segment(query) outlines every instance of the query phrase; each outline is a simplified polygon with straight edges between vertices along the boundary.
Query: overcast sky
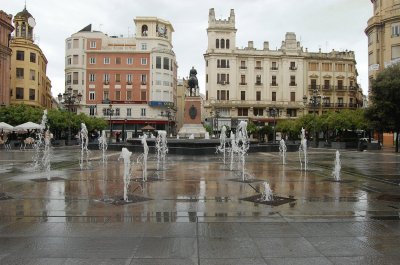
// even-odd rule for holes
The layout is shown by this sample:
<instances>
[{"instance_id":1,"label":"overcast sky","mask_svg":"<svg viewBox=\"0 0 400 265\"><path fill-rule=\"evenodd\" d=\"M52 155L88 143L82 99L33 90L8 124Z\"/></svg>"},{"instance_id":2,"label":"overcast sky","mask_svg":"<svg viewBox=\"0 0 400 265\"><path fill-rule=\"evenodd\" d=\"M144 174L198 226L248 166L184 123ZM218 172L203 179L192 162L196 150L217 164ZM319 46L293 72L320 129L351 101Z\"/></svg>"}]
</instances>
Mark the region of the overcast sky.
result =
<instances>
[{"instance_id":1,"label":"overcast sky","mask_svg":"<svg viewBox=\"0 0 400 265\"><path fill-rule=\"evenodd\" d=\"M64 73L65 39L91 23L92 29L101 31L109 35L126 35L134 33L134 24L133 19L137 16L155 16L170 21L175 30L172 41L178 64L178 77L187 77L192 66L197 69L200 89L204 93L205 65L203 56L207 47L207 38L206 29L208 25L208 14L210 8L215 8L216 19L227 19L231 8L235 10L237 31L236 42L238 48L246 47L249 40L254 41L254 48L262 49L264 41L269 41L270 49L279 48L285 37L286 32L295 32L302 46L312 52L316 52L320 47L324 53L333 49L340 51L349 50L355 51L359 81L366 95L368 88L368 62L367 39L364 32L368 20L372 15L372 3L367 0L217 0L204 0L198 1L182 0L68 0L68 1L26 0L27 9L36 20L35 34L37 43L41 48L48 60L48 69L47 74L52 82L53 97L64 90ZM3 0L0 8L7 13L14 15L23 10L25 0Z\"/></svg>"}]
</instances>

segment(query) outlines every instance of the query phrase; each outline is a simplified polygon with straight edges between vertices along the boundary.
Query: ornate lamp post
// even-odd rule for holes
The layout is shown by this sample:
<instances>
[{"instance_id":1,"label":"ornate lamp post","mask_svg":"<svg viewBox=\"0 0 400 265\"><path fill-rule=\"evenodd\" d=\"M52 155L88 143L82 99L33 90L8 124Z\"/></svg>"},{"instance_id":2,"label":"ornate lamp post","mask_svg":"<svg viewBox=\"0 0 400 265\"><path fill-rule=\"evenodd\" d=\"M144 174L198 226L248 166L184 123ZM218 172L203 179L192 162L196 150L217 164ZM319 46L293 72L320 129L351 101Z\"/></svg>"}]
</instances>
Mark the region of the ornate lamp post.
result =
<instances>
[{"instance_id":1,"label":"ornate lamp post","mask_svg":"<svg viewBox=\"0 0 400 265\"><path fill-rule=\"evenodd\" d=\"M313 135L314 133L313 142L313 147L317 147L317 138L318 136L316 130L316 111L321 101L322 96L318 94L318 90L315 86L313 89L313 93L309 101L309 102L313 109L314 120L313 123ZM306 104L307 104L307 99L308 99L306 95L304 95L303 98L303 103Z\"/></svg>"},{"instance_id":2,"label":"ornate lamp post","mask_svg":"<svg viewBox=\"0 0 400 265\"><path fill-rule=\"evenodd\" d=\"M60 92L58 95L58 99L59 103L60 103L66 107L69 113L73 112L77 112L73 108L80 103L82 98L82 94L80 92L77 94L73 93L73 90L71 86L67 88L66 92L62 94ZM67 145L68 145L71 138L71 121L69 120L68 124L68 128Z\"/></svg>"},{"instance_id":3,"label":"ornate lamp post","mask_svg":"<svg viewBox=\"0 0 400 265\"><path fill-rule=\"evenodd\" d=\"M112 109L112 105L110 102L109 106L110 107L106 109L107 111L108 116L109 114L109 123L110 131L109 144L111 144L112 134L112 118L114 111L113 107Z\"/></svg>"},{"instance_id":4,"label":"ornate lamp post","mask_svg":"<svg viewBox=\"0 0 400 265\"><path fill-rule=\"evenodd\" d=\"M273 143L277 142L276 141L276 131L275 133L276 128L275 130L276 124L276 117L278 113L278 111L274 106L271 110L270 108L270 114L273 118Z\"/></svg>"}]
</instances>

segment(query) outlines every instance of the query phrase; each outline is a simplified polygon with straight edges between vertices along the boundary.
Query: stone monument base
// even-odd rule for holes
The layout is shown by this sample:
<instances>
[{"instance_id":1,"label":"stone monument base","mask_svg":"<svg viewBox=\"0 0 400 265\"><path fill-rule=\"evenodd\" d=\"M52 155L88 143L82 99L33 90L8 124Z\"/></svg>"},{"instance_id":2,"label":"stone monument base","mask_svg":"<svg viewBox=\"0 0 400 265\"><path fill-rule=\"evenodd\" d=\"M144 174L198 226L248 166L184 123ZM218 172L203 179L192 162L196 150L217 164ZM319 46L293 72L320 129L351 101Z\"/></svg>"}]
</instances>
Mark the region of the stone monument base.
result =
<instances>
[{"instance_id":1,"label":"stone monument base","mask_svg":"<svg viewBox=\"0 0 400 265\"><path fill-rule=\"evenodd\" d=\"M205 138L206 131L202 124L184 124L180 130L179 129L178 136L181 138L189 138L192 134L194 137L195 138Z\"/></svg>"}]
</instances>

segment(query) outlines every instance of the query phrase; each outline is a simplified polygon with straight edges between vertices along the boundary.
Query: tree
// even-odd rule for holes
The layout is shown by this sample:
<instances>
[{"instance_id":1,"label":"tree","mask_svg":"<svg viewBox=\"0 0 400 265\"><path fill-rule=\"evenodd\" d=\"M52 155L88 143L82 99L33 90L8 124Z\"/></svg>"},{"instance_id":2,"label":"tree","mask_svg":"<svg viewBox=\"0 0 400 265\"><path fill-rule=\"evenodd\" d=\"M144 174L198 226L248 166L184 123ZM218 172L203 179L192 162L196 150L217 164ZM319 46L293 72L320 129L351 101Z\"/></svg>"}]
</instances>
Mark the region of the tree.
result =
<instances>
[{"instance_id":1,"label":"tree","mask_svg":"<svg viewBox=\"0 0 400 265\"><path fill-rule=\"evenodd\" d=\"M399 146L400 118L400 64L396 64L388 67L378 74L377 79L372 80L369 106L366 112L366 117L370 120L373 127L381 132L396 132L396 146L395 151L399 152Z\"/></svg>"}]
</instances>

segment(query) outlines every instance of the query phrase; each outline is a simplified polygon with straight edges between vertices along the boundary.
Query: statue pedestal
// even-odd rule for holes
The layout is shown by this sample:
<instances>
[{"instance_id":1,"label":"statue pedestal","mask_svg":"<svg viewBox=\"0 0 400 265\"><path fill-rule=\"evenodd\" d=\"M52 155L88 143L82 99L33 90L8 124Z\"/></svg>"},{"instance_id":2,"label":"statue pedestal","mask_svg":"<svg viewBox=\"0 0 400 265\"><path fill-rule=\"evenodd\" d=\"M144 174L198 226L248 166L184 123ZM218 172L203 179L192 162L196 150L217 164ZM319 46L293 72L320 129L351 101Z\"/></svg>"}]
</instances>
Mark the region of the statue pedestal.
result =
<instances>
[{"instance_id":1,"label":"statue pedestal","mask_svg":"<svg viewBox=\"0 0 400 265\"><path fill-rule=\"evenodd\" d=\"M198 96L193 96L191 97L186 97L185 100L184 116L182 128L179 130L178 134L180 138L189 138L192 134L196 138L205 138L206 131L201 122L201 98Z\"/></svg>"}]
</instances>

